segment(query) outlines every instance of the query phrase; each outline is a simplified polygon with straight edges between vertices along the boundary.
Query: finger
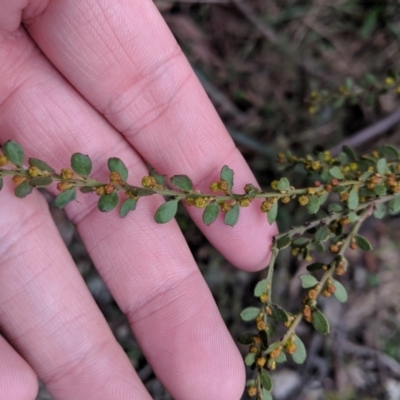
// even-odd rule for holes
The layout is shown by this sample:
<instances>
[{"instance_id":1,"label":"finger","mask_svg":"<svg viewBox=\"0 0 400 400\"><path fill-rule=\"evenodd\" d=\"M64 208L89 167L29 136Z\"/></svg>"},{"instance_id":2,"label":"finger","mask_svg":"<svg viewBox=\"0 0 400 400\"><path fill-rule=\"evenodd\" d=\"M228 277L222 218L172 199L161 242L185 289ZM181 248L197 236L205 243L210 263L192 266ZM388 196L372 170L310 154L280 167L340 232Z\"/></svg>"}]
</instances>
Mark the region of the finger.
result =
<instances>
[{"instance_id":1,"label":"finger","mask_svg":"<svg viewBox=\"0 0 400 400\"><path fill-rule=\"evenodd\" d=\"M1 335L0 337L0 400L7 400L11 399L16 400L27 400L33 399L36 397L38 390L38 382L35 374L32 369L10 345Z\"/></svg>"},{"instance_id":2,"label":"finger","mask_svg":"<svg viewBox=\"0 0 400 400\"><path fill-rule=\"evenodd\" d=\"M0 217L2 222L2 231L0 237L0 280L1 284L0 297L0 314L1 328L13 344L30 363L55 399L130 399L136 396L141 399L150 399L142 384L134 372L128 359L113 337L105 321L86 288L52 221L45 201L39 193L33 193L27 203L21 205L21 201L16 200L7 181L1 193Z\"/></svg>"},{"instance_id":3,"label":"finger","mask_svg":"<svg viewBox=\"0 0 400 400\"><path fill-rule=\"evenodd\" d=\"M44 12L28 21L28 29L43 51L79 92L117 128L148 162L161 172L170 176L183 173L191 176L196 188L209 191L209 184L218 179L221 168L226 164L235 171L235 190L243 192L244 184L255 183L254 177L243 158L236 148L178 46L152 2L148 0L137 2L120 0L110 3L105 0L87 0L76 2L60 0L51 2ZM201 229L226 258L239 267L251 270L259 269L265 266L269 256L271 238L276 232L276 226L270 226L255 204L248 209L242 210L240 220L235 228L225 227L221 218L209 228L201 222L201 211L190 208L189 212Z\"/></svg>"},{"instance_id":4,"label":"finger","mask_svg":"<svg viewBox=\"0 0 400 400\"><path fill-rule=\"evenodd\" d=\"M244 371L242 359L220 316L210 293L175 222L157 227L153 221L154 210L161 204L161 199L153 197L143 199L131 219L119 219L115 213L104 215L96 210L97 195L79 196L77 202L68 206L68 214L75 223L100 273L123 311L128 317L137 339L157 375L174 398L200 400L216 398L229 400L240 399L244 383ZM0 122L9 138L19 141L31 156L41 158L57 169L67 166L72 152L77 151L94 155L94 160L106 159L110 153L118 155L137 176L133 180L134 185L145 172L145 166L139 157L112 127L107 123L61 78L32 46L22 31L9 38L0 57L1 75ZM111 359L107 345L105 355L100 349L104 342L99 343L94 334L93 323L88 323L80 314L71 316L79 322L72 331L69 326L70 318L64 319L65 309L75 310L69 303L61 302L62 308L53 307L48 298L40 299L40 289L51 285L50 299L59 293L78 299L79 304L88 302L79 287L67 293L64 285L75 287L74 278L67 264L60 264L61 281L50 275L48 286L41 281L32 287L30 297L39 296L35 307L30 311L32 330L17 336L18 326L28 316L19 314L13 325L5 323L23 353L50 387L62 397L63 390L77 378L76 388L96 378L94 388L103 388L99 381L105 381L104 374L97 377L98 359L102 362ZM64 349L76 362L75 337L88 339L78 349L78 354L90 353L83 357L83 367L78 361L74 369L68 363L64 372L58 360L41 356L35 349L39 348L31 338L34 332L34 340L42 344L43 352L54 357L53 345L60 351L64 340L72 344ZM39 273L52 243L46 234L42 242L32 244L28 249L37 253L30 266L35 277ZM44 307L48 312L47 318L62 327L49 337L38 325ZM133 378L125 378L125 362L116 356L114 361L121 364L115 371L122 381L136 383ZM103 166L95 163L95 172L106 177ZM94 351L88 348L92 334L94 338ZM21 302L31 303L31 299L22 298ZM17 257L18 265L24 265L24 261ZM56 254L64 260L65 253ZM47 375L55 369L57 375ZM0 321L9 319L0 315ZM8 210L6 215L12 215L12 210ZM106 334L100 326L98 331Z\"/></svg>"}]
</instances>

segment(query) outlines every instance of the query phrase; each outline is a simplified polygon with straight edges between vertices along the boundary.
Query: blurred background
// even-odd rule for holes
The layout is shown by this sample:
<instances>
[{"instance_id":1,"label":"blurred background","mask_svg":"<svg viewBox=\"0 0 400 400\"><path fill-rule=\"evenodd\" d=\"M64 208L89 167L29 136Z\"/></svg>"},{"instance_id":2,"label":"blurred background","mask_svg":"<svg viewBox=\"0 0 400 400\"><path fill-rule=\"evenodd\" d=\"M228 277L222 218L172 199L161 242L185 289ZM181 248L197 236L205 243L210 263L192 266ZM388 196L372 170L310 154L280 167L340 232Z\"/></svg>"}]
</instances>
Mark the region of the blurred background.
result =
<instances>
[{"instance_id":1,"label":"blurred background","mask_svg":"<svg viewBox=\"0 0 400 400\"><path fill-rule=\"evenodd\" d=\"M289 150L298 155L329 149L336 151L344 143L351 144L364 153L379 143L400 144L400 104L395 71L400 72L400 4L398 0L357 1L353 0L213 0L191 1L155 0L156 4L186 55L229 131L253 170L261 186L266 188L272 180L281 176L275 162L277 153ZM368 254L353 250L349 256L351 268L342 281L349 291L349 303L341 304L334 300L325 301L323 308L331 323L331 334L324 338L303 324L297 332L308 348L308 360L302 367L289 363L280 366L273 374L276 400L368 400L400 400L400 301L399 236L400 220L395 217L367 220L362 232L377 250ZM182 209L178 215L178 220L195 258L212 291L225 322L234 338L253 327L241 321L239 315L242 308L256 304L252 294L254 284L263 277L263 273L251 274L236 270L212 248ZM151 394L155 400L172 399L156 378L136 342L124 317L97 273L73 226L67 219L63 211L51 208L61 234L98 305L104 314L112 330ZM283 252L279 260L275 280L275 302L293 310L298 308L301 296L298 275L304 271L306 263L291 259L289 252ZM281 208L278 220L281 231L308 218L295 204ZM297 171L289 177L299 188L306 178ZM37 400L51 399L43 386ZM239 345L244 355L248 348Z\"/></svg>"}]
</instances>

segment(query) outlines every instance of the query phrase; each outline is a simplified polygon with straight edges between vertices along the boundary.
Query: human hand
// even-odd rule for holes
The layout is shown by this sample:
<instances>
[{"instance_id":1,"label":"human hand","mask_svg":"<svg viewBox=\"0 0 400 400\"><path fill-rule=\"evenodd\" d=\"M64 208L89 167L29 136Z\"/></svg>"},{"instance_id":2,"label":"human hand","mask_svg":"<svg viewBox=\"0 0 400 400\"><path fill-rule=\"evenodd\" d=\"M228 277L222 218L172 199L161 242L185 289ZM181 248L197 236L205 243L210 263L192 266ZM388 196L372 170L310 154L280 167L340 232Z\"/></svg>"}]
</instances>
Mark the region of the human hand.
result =
<instances>
[{"instance_id":1,"label":"human hand","mask_svg":"<svg viewBox=\"0 0 400 400\"><path fill-rule=\"evenodd\" d=\"M207 190L208 183L217 179L221 167L226 164L235 171L235 187L239 190L255 179L229 136L156 8L150 0L76 0L0 0L0 142L11 139L19 142L29 155L42 159L58 170L69 165L70 155L75 152L89 154L94 162L94 174L105 176L104 163L111 155L121 158L130 170L129 183L138 184L147 171L143 159L165 175L188 174L198 189ZM12 345L0 337L0 400L35 399L38 376L55 399L150 399L149 395L114 337L86 287L59 235L42 196L36 191L26 201L15 198L11 184L5 183L0 195L1 240L0 245L0 322L2 331ZM99 272L124 313L148 361L173 398L186 400L239 399L243 390L244 372L242 359L220 316L210 293L193 259L176 222L156 226L152 216L163 200L152 196L140 201L134 213L121 220L116 213L102 214L96 210L96 195L85 195L67 207L68 216L75 224ZM277 232L255 207L242 211L238 224L232 229L219 220L209 227L202 225L200 210L189 209L189 213L215 247L237 267L247 270L258 270L267 264L271 236Z\"/></svg>"}]
</instances>

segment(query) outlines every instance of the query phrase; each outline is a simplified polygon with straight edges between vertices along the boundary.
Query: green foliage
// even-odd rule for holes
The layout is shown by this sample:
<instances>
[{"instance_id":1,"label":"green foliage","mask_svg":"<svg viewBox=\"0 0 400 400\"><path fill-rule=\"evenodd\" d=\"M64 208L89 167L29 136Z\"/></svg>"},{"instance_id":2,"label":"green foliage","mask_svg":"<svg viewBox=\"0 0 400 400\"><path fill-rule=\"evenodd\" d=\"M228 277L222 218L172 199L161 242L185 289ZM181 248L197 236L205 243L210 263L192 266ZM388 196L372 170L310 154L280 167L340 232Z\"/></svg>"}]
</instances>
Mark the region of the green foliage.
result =
<instances>
[{"instance_id":1,"label":"green foliage","mask_svg":"<svg viewBox=\"0 0 400 400\"><path fill-rule=\"evenodd\" d=\"M71 158L71 166L74 171L75 172L83 177L87 177L90 173L92 169L92 163L90 159L87 155L85 155L78 153L74 153Z\"/></svg>"},{"instance_id":2,"label":"green foliage","mask_svg":"<svg viewBox=\"0 0 400 400\"><path fill-rule=\"evenodd\" d=\"M34 158L29 159L29 167L24 169L24 151L17 143L9 141L2 146L4 155L0 155L0 189L6 176L11 176L15 184L15 195L20 198L28 196L35 187L46 187L56 182L59 193L54 204L61 209L76 199L78 188L82 194L94 192L98 195L98 209L103 212L113 211L120 203L120 195L124 196L118 215L123 218L136 209L139 198L157 194L168 199L155 212L154 219L156 223L167 223L176 216L179 202L202 210L203 224L210 225L215 221L220 213L224 215L224 224L234 227L239 219L242 208L250 206L252 201L257 198L262 200L261 210L271 225L276 221L280 208L294 201L309 214L313 214L314 218L275 236L267 276L255 285L254 296L261 305L247 307L240 314L242 320L255 324L256 332L243 334L239 339L240 343L250 346L251 351L245 356L245 363L253 369L256 375L249 385L261 400L271 398L273 384L269 371L275 369L277 363L285 362L289 354L297 364L304 363L307 354L304 344L296 334L297 327L303 321L322 334L329 334L329 323L319 303L319 297L333 297L344 304L348 298L347 289L335 278L347 272L348 264L345 253L348 248L370 251L372 247L368 240L358 233L362 223L372 215L380 219L400 212L400 152L393 146L385 145L368 155L358 156L350 147L344 147L342 152L335 158L326 152L299 158L290 154L280 154L277 161L285 168L302 166L306 171L318 172L320 180L305 188L295 188L286 177L271 183L272 191L261 191L251 184L246 185L242 193L233 193L234 172L225 165L220 172L220 181L210 183L211 194L194 190L192 180L187 175L175 175L169 181L174 188L167 187L165 177L150 169L149 176L143 178L141 186L134 186L127 183L128 170L119 158L108 158L109 181L101 181L88 177L92 170L92 164L88 156L78 153L71 156L72 171L64 168L59 174L44 161ZM273 302L273 277L275 263L279 253L288 249L294 256L309 262L311 258L311 252L330 253L332 261L316 261L307 265L308 273L298 276L305 294L297 312L293 313ZM286 328L283 336L275 337L281 324ZM347 88L353 87L349 80Z\"/></svg>"}]
</instances>

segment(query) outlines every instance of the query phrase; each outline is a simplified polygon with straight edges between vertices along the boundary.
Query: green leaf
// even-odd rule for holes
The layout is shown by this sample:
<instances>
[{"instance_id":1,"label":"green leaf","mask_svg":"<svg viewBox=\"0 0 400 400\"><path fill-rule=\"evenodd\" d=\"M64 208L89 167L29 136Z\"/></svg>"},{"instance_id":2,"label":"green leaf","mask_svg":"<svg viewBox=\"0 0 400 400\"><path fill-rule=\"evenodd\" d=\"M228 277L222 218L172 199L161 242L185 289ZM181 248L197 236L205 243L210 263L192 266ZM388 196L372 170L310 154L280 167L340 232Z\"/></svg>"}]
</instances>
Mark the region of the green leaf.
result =
<instances>
[{"instance_id":1,"label":"green leaf","mask_svg":"<svg viewBox=\"0 0 400 400\"><path fill-rule=\"evenodd\" d=\"M259 308L255 307L247 307L249 308L245 308L240 314L240 318L241 317L243 321L251 321L255 319L260 313L261 310Z\"/></svg>"},{"instance_id":2,"label":"green leaf","mask_svg":"<svg viewBox=\"0 0 400 400\"><path fill-rule=\"evenodd\" d=\"M386 173L387 169L387 162L385 158L382 158L377 161L376 166L377 172L382 175L384 175Z\"/></svg>"},{"instance_id":3,"label":"green leaf","mask_svg":"<svg viewBox=\"0 0 400 400\"><path fill-rule=\"evenodd\" d=\"M47 171L51 173L55 173L55 170L46 163L44 161L34 158L29 158L28 162L30 166L33 166L37 168L41 171Z\"/></svg>"},{"instance_id":4,"label":"green leaf","mask_svg":"<svg viewBox=\"0 0 400 400\"><path fill-rule=\"evenodd\" d=\"M377 82L376 77L372 74L369 73L365 75L364 80L366 85L369 86L374 86Z\"/></svg>"},{"instance_id":5,"label":"green leaf","mask_svg":"<svg viewBox=\"0 0 400 400\"><path fill-rule=\"evenodd\" d=\"M339 193L339 194L344 192L348 189L344 186L339 185L335 187L333 187L332 191L335 193Z\"/></svg>"},{"instance_id":6,"label":"green leaf","mask_svg":"<svg viewBox=\"0 0 400 400\"><path fill-rule=\"evenodd\" d=\"M263 388L262 391L262 400L273 400L273 398L271 392L270 392Z\"/></svg>"},{"instance_id":7,"label":"green leaf","mask_svg":"<svg viewBox=\"0 0 400 400\"><path fill-rule=\"evenodd\" d=\"M271 225L276 221L278 210L278 203L277 201L273 203L271 208L268 212L267 217L268 215L268 221Z\"/></svg>"},{"instance_id":8,"label":"green leaf","mask_svg":"<svg viewBox=\"0 0 400 400\"><path fill-rule=\"evenodd\" d=\"M154 190L147 188L134 188L136 189L132 190L132 194L135 196L148 196L154 194L155 192Z\"/></svg>"},{"instance_id":9,"label":"green leaf","mask_svg":"<svg viewBox=\"0 0 400 400\"><path fill-rule=\"evenodd\" d=\"M344 179L344 176L342 172L338 166L335 166L329 169L329 171L330 175L334 178L339 179Z\"/></svg>"},{"instance_id":10,"label":"green leaf","mask_svg":"<svg viewBox=\"0 0 400 400\"><path fill-rule=\"evenodd\" d=\"M128 198L123 202L123 203L120 209L120 217L123 218L131 211L135 210L137 203L138 199Z\"/></svg>"},{"instance_id":11,"label":"green leaf","mask_svg":"<svg viewBox=\"0 0 400 400\"><path fill-rule=\"evenodd\" d=\"M365 171L367 172L363 172L359 177L358 180L361 181L366 181L372 174L371 172Z\"/></svg>"},{"instance_id":12,"label":"green leaf","mask_svg":"<svg viewBox=\"0 0 400 400\"><path fill-rule=\"evenodd\" d=\"M284 309L283 311L283 308L277 305L273 304L270 305L272 312L272 313L270 316L270 318L284 323L288 321L289 319L288 315Z\"/></svg>"},{"instance_id":13,"label":"green leaf","mask_svg":"<svg viewBox=\"0 0 400 400\"><path fill-rule=\"evenodd\" d=\"M347 292L345 288L339 281L335 280L333 280L333 283L335 287L335 290L334 295L339 302L345 302L349 299L348 298Z\"/></svg>"},{"instance_id":14,"label":"green leaf","mask_svg":"<svg viewBox=\"0 0 400 400\"><path fill-rule=\"evenodd\" d=\"M340 165L344 166L344 165L348 164L349 160L347 154L344 152L340 152L338 156L338 160L340 161Z\"/></svg>"},{"instance_id":15,"label":"green leaf","mask_svg":"<svg viewBox=\"0 0 400 400\"><path fill-rule=\"evenodd\" d=\"M331 232L327 225L321 225L317 230L315 234L315 240L318 242L324 242L329 239L329 237Z\"/></svg>"},{"instance_id":16,"label":"green leaf","mask_svg":"<svg viewBox=\"0 0 400 400\"><path fill-rule=\"evenodd\" d=\"M39 177L32 178L29 182L30 185L34 187L44 187L50 185L53 181L53 179L49 176L46 177L42 176L37 176Z\"/></svg>"},{"instance_id":17,"label":"green leaf","mask_svg":"<svg viewBox=\"0 0 400 400\"><path fill-rule=\"evenodd\" d=\"M348 146L343 146L342 148L343 152L347 155L350 161L356 161L357 159L357 155L353 148L352 148Z\"/></svg>"},{"instance_id":18,"label":"green leaf","mask_svg":"<svg viewBox=\"0 0 400 400\"><path fill-rule=\"evenodd\" d=\"M267 292L267 285L268 281L267 278L265 278L257 283L254 289L254 296L258 298L259 297L263 294Z\"/></svg>"},{"instance_id":19,"label":"green leaf","mask_svg":"<svg viewBox=\"0 0 400 400\"><path fill-rule=\"evenodd\" d=\"M347 77L345 80L344 85L346 89L350 91L353 88L354 84L353 79L351 77Z\"/></svg>"},{"instance_id":20,"label":"green leaf","mask_svg":"<svg viewBox=\"0 0 400 400\"><path fill-rule=\"evenodd\" d=\"M322 334L328 334L329 332L329 323L325 316L319 309L315 309L312 313L312 323L317 332L318 332Z\"/></svg>"},{"instance_id":21,"label":"green leaf","mask_svg":"<svg viewBox=\"0 0 400 400\"><path fill-rule=\"evenodd\" d=\"M11 140L4 143L3 148L4 155L14 164L20 167L22 166L24 158L24 152L22 148L19 144Z\"/></svg>"},{"instance_id":22,"label":"green leaf","mask_svg":"<svg viewBox=\"0 0 400 400\"><path fill-rule=\"evenodd\" d=\"M386 205L382 203L381 203L377 205L375 210L373 214L377 219L382 219L386 214ZM399 206L398 211L400 211L400 203L399 201ZM390 207L390 203L389 201L389 205Z\"/></svg>"},{"instance_id":23,"label":"green leaf","mask_svg":"<svg viewBox=\"0 0 400 400\"><path fill-rule=\"evenodd\" d=\"M225 215L224 222L226 225L233 226L237 223L239 216L239 210L240 208L238 203L235 203L231 208Z\"/></svg>"},{"instance_id":24,"label":"green leaf","mask_svg":"<svg viewBox=\"0 0 400 400\"><path fill-rule=\"evenodd\" d=\"M108 167L111 173L112 172L116 172L120 175L121 179L125 182L127 180L128 176L128 171L125 165L121 159L114 157L108 159Z\"/></svg>"},{"instance_id":25,"label":"green leaf","mask_svg":"<svg viewBox=\"0 0 400 400\"><path fill-rule=\"evenodd\" d=\"M3 178L0 178L0 191L3 187Z\"/></svg>"},{"instance_id":26,"label":"green leaf","mask_svg":"<svg viewBox=\"0 0 400 400\"><path fill-rule=\"evenodd\" d=\"M250 379L246 381L246 388L250 386L253 386L255 383L256 382L255 379Z\"/></svg>"},{"instance_id":27,"label":"green leaf","mask_svg":"<svg viewBox=\"0 0 400 400\"><path fill-rule=\"evenodd\" d=\"M316 242L315 244L315 248L318 253L323 254L325 252L325 248L323 244L319 242Z\"/></svg>"},{"instance_id":28,"label":"green leaf","mask_svg":"<svg viewBox=\"0 0 400 400\"><path fill-rule=\"evenodd\" d=\"M188 176L184 175L176 175L172 177L171 176L170 182L176 187L184 191L189 192L193 189L193 184L191 180Z\"/></svg>"},{"instance_id":29,"label":"green leaf","mask_svg":"<svg viewBox=\"0 0 400 400\"><path fill-rule=\"evenodd\" d=\"M306 349L303 342L301 340L296 334L293 342L296 346L296 351L292 356L293 361L298 364L303 364L306 359L307 354Z\"/></svg>"},{"instance_id":30,"label":"green leaf","mask_svg":"<svg viewBox=\"0 0 400 400\"><path fill-rule=\"evenodd\" d=\"M306 267L308 271L312 272L317 271L323 269L323 268L325 264L318 262L311 264Z\"/></svg>"},{"instance_id":31,"label":"green leaf","mask_svg":"<svg viewBox=\"0 0 400 400\"><path fill-rule=\"evenodd\" d=\"M228 190L231 191L233 187L233 182L234 172L229 167L225 165L222 169L220 175L220 179L226 181L228 185Z\"/></svg>"},{"instance_id":32,"label":"green leaf","mask_svg":"<svg viewBox=\"0 0 400 400\"><path fill-rule=\"evenodd\" d=\"M178 205L178 200L174 199L176 200L171 200L162 204L157 210L154 217L155 221L160 224L162 223L166 223L173 219L175 216L177 211Z\"/></svg>"},{"instance_id":33,"label":"green leaf","mask_svg":"<svg viewBox=\"0 0 400 400\"><path fill-rule=\"evenodd\" d=\"M205 207L203 214L203 220L204 224L208 226L209 225L215 221L217 217L219 212L219 208L217 203L216 202L212 202Z\"/></svg>"},{"instance_id":34,"label":"green leaf","mask_svg":"<svg viewBox=\"0 0 400 400\"><path fill-rule=\"evenodd\" d=\"M329 192L325 192L327 191L323 192L318 198L319 204L319 206L321 206L325 203L329 196Z\"/></svg>"},{"instance_id":35,"label":"green leaf","mask_svg":"<svg viewBox=\"0 0 400 400\"><path fill-rule=\"evenodd\" d=\"M270 345L269 346L266 351L266 354L269 354L270 353L280 346L282 344L278 341L276 342L275 342Z\"/></svg>"},{"instance_id":36,"label":"green leaf","mask_svg":"<svg viewBox=\"0 0 400 400\"><path fill-rule=\"evenodd\" d=\"M339 204L335 203L332 203L328 205L328 211L331 212L341 212L343 210L343 206Z\"/></svg>"},{"instance_id":37,"label":"green leaf","mask_svg":"<svg viewBox=\"0 0 400 400\"><path fill-rule=\"evenodd\" d=\"M77 192L75 187L74 187L62 192L55 198L54 205L59 208L64 208L67 204L76 199L76 196Z\"/></svg>"},{"instance_id":38,"label":"green leaf","mask_svg":"<svg viewBox=\"0 0 400 400\"><path fill-rule=\"evenodd\" d=\"M292 241L292 246L295 247L302 247L306 245L310 242L310 239L303 237L298 237Z\"/></svg>"},{"instance_id":39,"label":"green leaf","mask_svg":"<svg viewBox=\"0 0 400 400\"><path fill-rule=\"evenodd\" d=\"M96 188L91 186L83 186L82 188L81 186L79 190L83 193L88 193L96 191Z\"/></svg>"},{"instance_id":40,"label":"green leaf","mask_svg":"<svg viewBox=\"0 0 400 400\"><path fill-rule=\"evenodd\" d=\"M360 235L355 235L354 238L357 245L361 250L366 251L370 251L372 250L372 246L367 239Z\"/></svg>"},{"instance_id":41,"label":"green leaf","mask_svg":"<svg viewBox=\"0 0 400 400\"><path fill-rule=\"evenodd\" d=\"M346 97L341 97L337 99L333 104L334 109L335 108L338 108L342 107L346 99L344 98Z\"/></svg>"},{"instance_id":42,"label":"green leaf","mask_svg":"<svg viewBox=\"0 0 400 400\"><path fill-rule=\"evenodd\" d=\"M289 180L285 177L280 179L277 185L277 189L280 191L288 191L290 189L290 185Z\"/></svg>"},{"instance_id":43,"label":"green leaf","mask_svg":"<svg viewBox=\"0 0 400 400\"><path fill-rule=\"evenodd\" d=\"M107 212L111 211L117 207L119 200L118 194L115 190L113 193L109 194L105 194L101 196L100 197L97 205L98 209L102 212Z\"/></svg>"},{"instance_id":44,"label":"green leaf","mask_svg":"<svg viewBox=\"0 0 400 400\"><path fill-rule=\"evenodd\" d=\"M243 334L238 338L238 342L241 344L246 345L252 344L254 341L254 334L252 333L246 333L244 334Z\"/></svg>"},{"instance_id":45,"label":"green leaf","mask_svg":"<svg viewBox=\"0 0 400 400\"><path fill-rule=\"evenodd\" d=\"M317 285L319 282L313 275L309 274L301 274L299 277L301 281L302 285L303 288L306 289L311 288Z\"/></svg>"},{"instance_id":46,"label":"green leaf","mask_svg":"<svg viewBox=\"0 0 400 400\"><path fill-rule=\"evenodd\" d=\"M75 172L79 175L85 177L87 177L90 173L92 169L92 163L89 157L89 156L81 154L82 153L74 153L71 158L71 166L74 171Z\"/></svg>"},{"instance_id":47,"label":"green leaf","mask_svg":"<svg viewBox=\"0 0 400 400\"><path fill-rule=\"evenodd\" d=\"M359 218L358 214L354 212L350 212L347 217L349 219L350 223L353 223L359 219Z\"/></svg>"},{"instance_id":48,"label":"green leaf","mask_svg":"<svg viewBox=\"0 0 400 400\"><path fill-rule=\"evenodd\" d=\"M151 176L155 178L157 184L164 186L165 186L166 180L165 176L157 173L155 169L152 167L150 167L149 170L149 176Z\"/></svg>"},{"instance_id":49,"label":"green leaf","mask_svg":"<svg viewBox=\"0 0 400 400\"><path fill-rule=\"evenodd\" d=\"M277 240L276 244L278 249L281 250L287 247L291 244L291 239L289 235L284 235Z\"/></svg>"},{"instance_id":50,"label":"green leaf","mask_svg":"<svg viewBox=\"0 0 400 400\"><path fill-rule=\"evenodd\" d=\"M379 196L383 196L386 195L387 192L386 187L384 183L376 184L373 190L375 194Z\"/></svg>"},{"instance_id":51,"label":"green leaf","mask_svg":"<svg viewBox=\"0 0 400 400\"><path fill-rule=\"evenodd\" d=\"M268 392L272 391L273 385L273 383L271 377L268 372L264 369L263 369L260 376L261 380L261 383L264 389L265 388Z\"/></svg>"},{"instance_id":52,"label":"green leaf","mask_svg":"<svg viewBox=\"0 0 400 400\"><path fill-rule=\"evenodd\" d=\"M15 188L15 196L19 198L23 198L27 196L32 192L33 188L27 181L24 181Z\"/></svg>"},{"instance_id":53,"label":"green leaf","mask_svg":"<svg viewBox=\"0 0 400 400\"><path fill-rule=\"evenodd\" d=\"M254 353L248 353L245 358L245 364L248 366L252 366L255 362L256 358L256 354Z\"/></svg>"},{"instance_id":54,"label":"green leaf","mask_svg":"<svg viewBox=\"0 0 400 400\"><path fill-rule=\"evenodd\" d=\"M400 159L400 154L399 150L395 147L391 145L382 145L380 149L381 152L385 157L393 159L398 160Z\"/></svg>"},{"instance_id":55,"label":"green leaf","mask_svg":"<svg viewBox=\"0 0 400 400\"><path fill-rule=\"evenodd\" d=\"M275 360L277 363L282 363L287 361L287 359L286 355L282 350L279 355Z\"/></svg>"},{"instance_id":56,"label":"green leaf","mask_svg":"<svg viewBox=\"0 0 400 400\"><path fill-rule=\"evenodd\" d=\"M352 188L349 193L349 197L347 201L347 204L350 210L354 210L358 206L359 202L359 196L358 191L354 188Z\"/></svg>"},{"instance_id":57,"label":"green leaf","mask_svg":"<svg viewBox=\"0 0 400 400\"><path fill-rule=\"evenodd\" d=\"M309 197L309 201L307 205L307 210L309 214L316 214L318 211L320 206L319 203L319 199L316 195L312 195Z\"/></svg>"},{"instance_id":58,"label":"green leaf","mask_svg":"<svg viewBox=\"0 0 400 400\"><path fill-rule=\"evenodd\" d=\"M400 194L393 198L393 199L389 201L389 211L392 213L397 213L399 210L400 212Z\"/></svg>"}]
</instances>

